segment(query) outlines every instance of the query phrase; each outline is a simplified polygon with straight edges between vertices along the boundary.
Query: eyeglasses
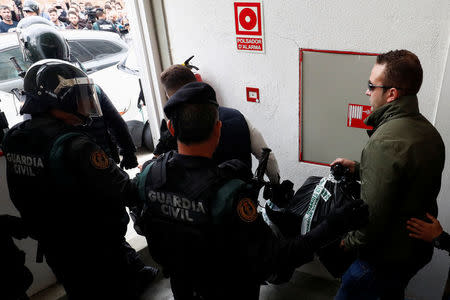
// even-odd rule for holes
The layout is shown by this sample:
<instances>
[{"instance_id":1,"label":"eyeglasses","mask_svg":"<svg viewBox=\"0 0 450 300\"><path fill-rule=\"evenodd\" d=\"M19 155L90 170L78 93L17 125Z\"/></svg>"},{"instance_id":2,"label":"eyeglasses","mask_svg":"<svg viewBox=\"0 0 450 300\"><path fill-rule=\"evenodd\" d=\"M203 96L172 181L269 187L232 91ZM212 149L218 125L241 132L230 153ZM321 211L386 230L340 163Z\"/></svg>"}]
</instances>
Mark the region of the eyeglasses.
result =
<instances>
[{"instance_id":1,"label":"eyeglasses","mask_svg":"<svg viewBox=\"0 0 450 300\"><path fill-rule=\"evenodd\" d=\"M373 91L376 88L382 88L386 89L395 88L391 86L376 85L372 84L369 80L368 83L368 89L369 91ZM397 88L395 89L399 90L402 88Z\"/></svg>"},{"instance_id":2,"label":"eyeglasses","mask_svg":"<svg viewBox=\"0 0 450 300\"><path fill-rule=\"evenodd\" d=\"M391 87L380 85L376 85L372 84L369 80L368 82L368 89L369 91L373 91L376 88L383 88L388 89L393 87Z\"/></svg>"}]
</instances>

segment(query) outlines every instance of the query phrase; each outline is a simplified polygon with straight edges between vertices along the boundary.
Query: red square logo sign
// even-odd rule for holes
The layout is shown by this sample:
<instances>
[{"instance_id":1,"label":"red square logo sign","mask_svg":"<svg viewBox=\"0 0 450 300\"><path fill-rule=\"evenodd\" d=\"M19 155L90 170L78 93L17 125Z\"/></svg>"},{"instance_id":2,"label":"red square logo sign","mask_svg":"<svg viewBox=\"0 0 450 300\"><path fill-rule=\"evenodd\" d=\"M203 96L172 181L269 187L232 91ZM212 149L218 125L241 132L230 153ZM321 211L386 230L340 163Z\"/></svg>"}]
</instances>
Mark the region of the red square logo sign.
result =
<instances>
[{"instance_id":1,"label":"red square logo sign","mask_svg":"<svg viewBox=\"0 0 450 300\"><path fill-rule=\"evenodd\" d=\"M261 3L241 2L235 2L234 4L236 35L257 35L262 36L261 8Z\"/></svg>"},{"instance_id":2,"label":"red square logo sign","mask_svg":"<svg viewBox=\"0 0 450 300\"><path fill-rule=\"evenodd\" d=\"M364 122L365 119L370 115L372 111L372 107L367 105L352 104L348 104L348 108L347 127L359 128L364 129L373 129L373 127L371 126L367 126Z\"/></svg>"},{"instance_id":3,"label":"red square logo sign","mask_svg":"<svg viewBox=\"0 0 450 300\"><path fill-rule=\"evenodd\" d=\"M258 88L246 87L246 91L247 99L248 102L255 102L259 103L260 101L259 93L259 89Z\"/></svg>"}]
</instances>

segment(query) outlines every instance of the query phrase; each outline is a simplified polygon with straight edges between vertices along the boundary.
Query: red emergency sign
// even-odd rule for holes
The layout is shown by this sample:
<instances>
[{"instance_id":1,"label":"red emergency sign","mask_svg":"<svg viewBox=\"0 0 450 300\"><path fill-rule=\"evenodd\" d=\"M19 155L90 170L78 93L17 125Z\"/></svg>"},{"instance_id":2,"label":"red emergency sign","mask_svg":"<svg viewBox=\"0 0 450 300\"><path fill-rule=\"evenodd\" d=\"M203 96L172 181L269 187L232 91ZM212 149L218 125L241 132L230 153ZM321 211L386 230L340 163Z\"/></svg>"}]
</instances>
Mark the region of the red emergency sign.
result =
<instances>
[{"instance_id":1,"label":"red emergency sign","mask_svg":"<svg viewBox=\"0 0 450 300\"><path fill-rule=\"evenodd\" d=\"M262 2L234 2L235 28L236 32L237 50L258 53L264 53L264 48L263 22L262 19Z\"/></svg>"},{"instance_id":2,"label":"red emergency sign","mask_svg":"<svg viewBox=\"0 0 450 300\"><path fill-rule=\"evenodd\" d=\"M368 126L364 124L364 120L369 116L372 111L372 107L367 105L352 104L348 104L348 106L347 127L359 128L364 129L373 129L373 127L372 126Z\"/></svg>"},{"instance_id":3,"label":"red emergency sign","mask_svg":"<svg viewBox=\"0 0 450 300\"><path fill-rule=\"evenodd\" d=\"M234 3L236 34L239 35L255 35L262 36L261 10L261 3L236 2Z\"/></svg>"},{"instance_id":4,"label":"red emergency sign","mask_svg":"<svg viewBox=\"0 0 450 300\"><path fill-rule=\"evenodd\" d=\"M262 39L260 38L252 38L238 37L237 40L237 49L240 50L260 51L264 50L263 49Z\"/></svg>"},{"instance_id":5,"label":"red emergency sign","mask_svg":"<svg viewBox=\"0 0 450 300\"><path fill-rule=\"evenodd\" d=\"M255 102L259 103L260 101L259 93L259 89L258 88L246 87L246 91L247 99L248 102Z\"/></svg>"}]
</instances>

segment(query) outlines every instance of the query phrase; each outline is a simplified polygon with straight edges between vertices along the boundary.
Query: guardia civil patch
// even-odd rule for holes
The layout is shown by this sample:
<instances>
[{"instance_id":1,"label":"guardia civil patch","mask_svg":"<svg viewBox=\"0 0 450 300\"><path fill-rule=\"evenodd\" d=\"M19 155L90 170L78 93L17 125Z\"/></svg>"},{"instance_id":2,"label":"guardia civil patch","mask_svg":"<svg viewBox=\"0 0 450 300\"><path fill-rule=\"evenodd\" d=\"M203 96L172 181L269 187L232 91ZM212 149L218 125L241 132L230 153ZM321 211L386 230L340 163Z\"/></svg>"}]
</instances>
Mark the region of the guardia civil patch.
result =
<instances>
[{"instance_id":1,"label":"guardia civil patch","mask_svg":"<svg viewBox=\"0 0 450 300\"><path fill-rule=\"evenodd\" d=\"M105 169L109 167L109 160L106 154L103 150L97 150L92 153L90 159L91 163L95 168L100 169Z\"/></svg>"},{"instance_id":2,"label":"guardia civil patch","mask_svg":"<svg viewBox=\"0 0 450 300\"><path fill-rule=\"evenodd\" d=\"M237 206L237 212L239 216L243 221L248 222L252 222L256 220L258 214L257 209L253 201L249 198L242 198L239 202Z\"/></svg>"}]
</instances>

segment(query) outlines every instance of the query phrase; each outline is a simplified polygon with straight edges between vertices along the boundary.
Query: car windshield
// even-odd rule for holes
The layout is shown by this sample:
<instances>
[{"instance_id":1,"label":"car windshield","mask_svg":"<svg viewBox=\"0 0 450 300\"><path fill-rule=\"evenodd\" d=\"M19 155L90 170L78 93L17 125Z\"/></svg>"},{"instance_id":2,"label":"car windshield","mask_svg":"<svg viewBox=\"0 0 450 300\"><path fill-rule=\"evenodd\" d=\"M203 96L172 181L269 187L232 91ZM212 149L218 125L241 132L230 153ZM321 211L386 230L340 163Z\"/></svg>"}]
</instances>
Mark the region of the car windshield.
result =
<instances>
[{"instance_id":1,"label":"car windshield","mask_svg":"<svg viewBox=\"0 0 450 300\"><path fill-rule=\"evenodd\" d=\"M124 66L132 71L137 72L139 72L139 66L137 61L137 57L133 48L130 48L128 52L128 55L124 63Z\"/></svg>"}]
</instances>

